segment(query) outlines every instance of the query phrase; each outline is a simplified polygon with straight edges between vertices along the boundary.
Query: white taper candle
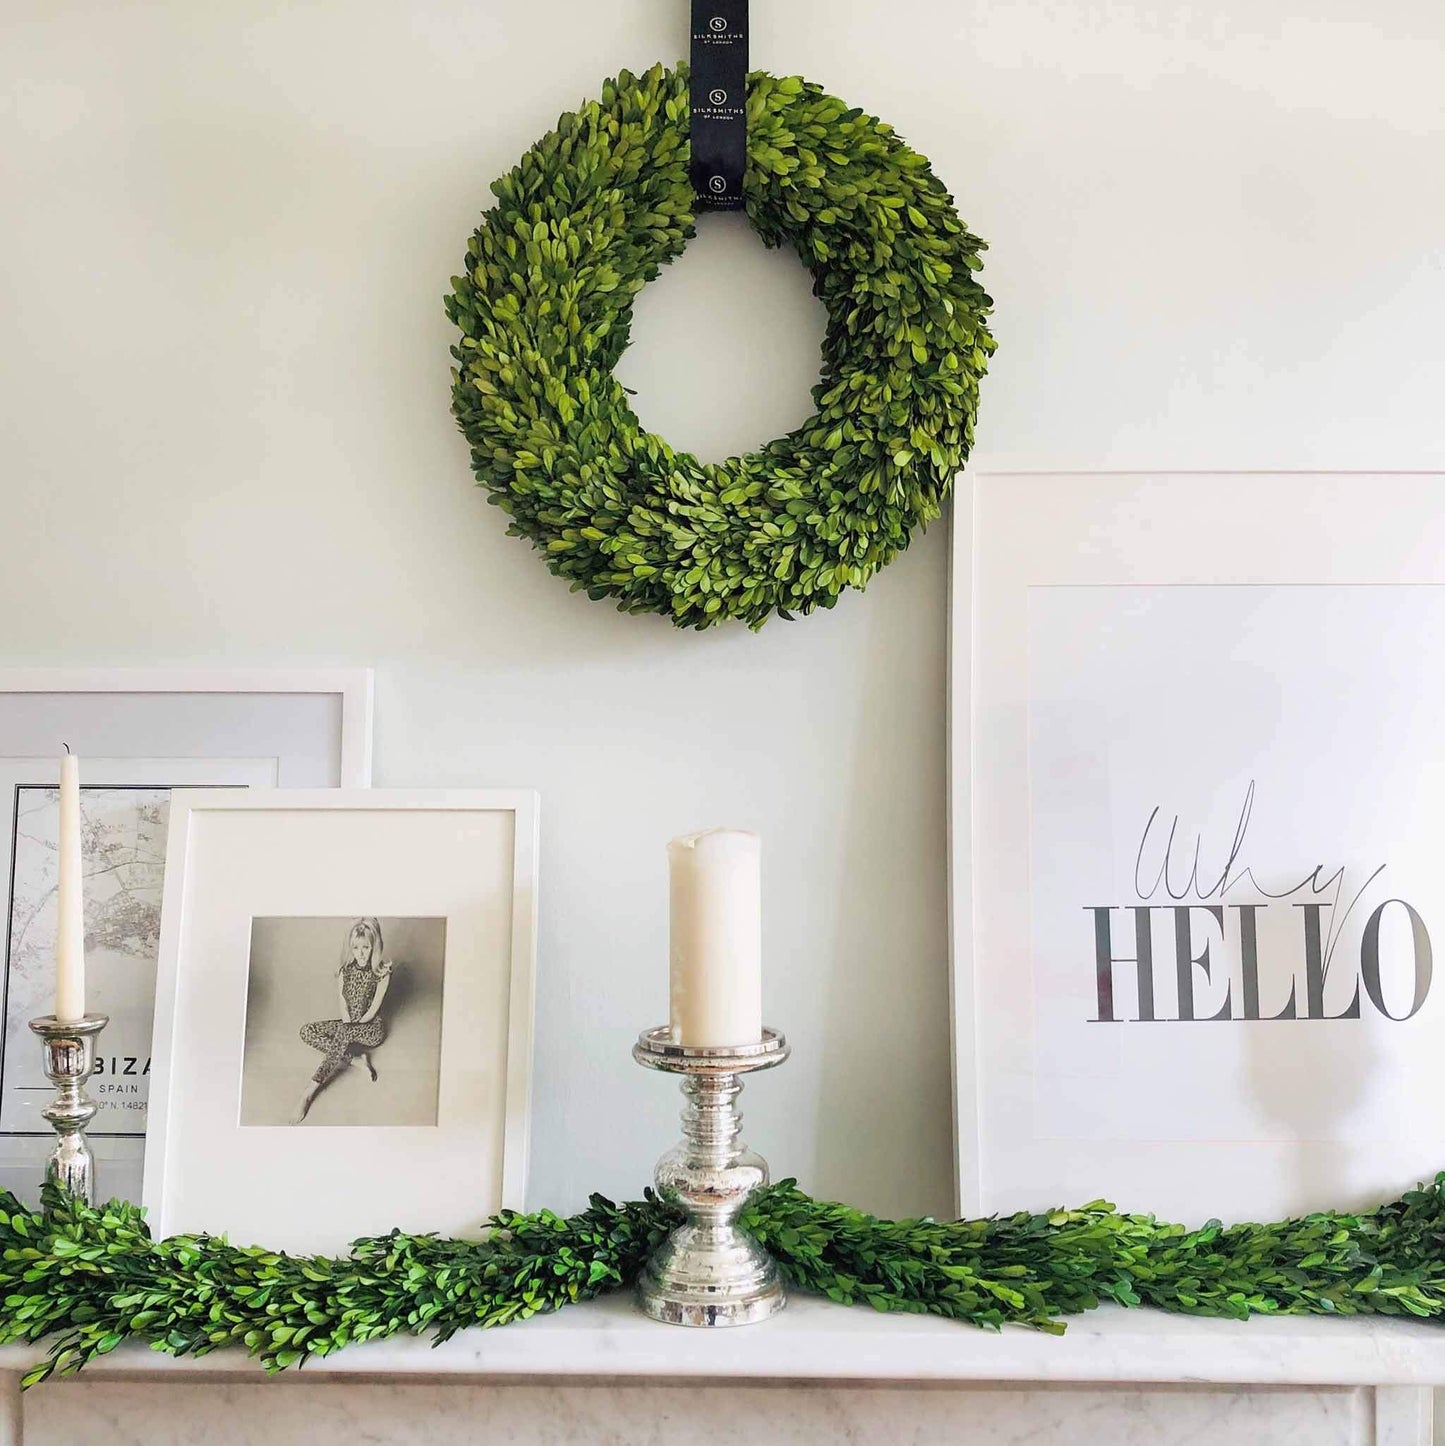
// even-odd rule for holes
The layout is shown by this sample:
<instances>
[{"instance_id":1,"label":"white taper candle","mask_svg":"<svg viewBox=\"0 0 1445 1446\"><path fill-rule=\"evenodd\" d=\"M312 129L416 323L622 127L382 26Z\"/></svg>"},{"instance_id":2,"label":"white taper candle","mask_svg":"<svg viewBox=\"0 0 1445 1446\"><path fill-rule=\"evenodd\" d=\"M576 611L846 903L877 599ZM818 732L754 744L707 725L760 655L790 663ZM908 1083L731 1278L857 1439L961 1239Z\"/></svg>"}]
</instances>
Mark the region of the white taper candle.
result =
<instances>
[{"instance_id":1,"label":"white taper candle","mask_svg":"<svg viewBox=\"0 0 1445 1446\"><path fill-rule=\"evenodd\" d=\"M59 807L56 978L55 1016L67 1022L79 1021L85 1014L83 898L78 760L68 750L61 760Z\"/></svg>"},{"instance_id":2,"label":"white taper candle","mask_svg":"<svg viewBox=\"0 0 1445 1446\"><path fill-rule=\"evenodd\" d=\"M740 1045L759 1042L762 1034L761 987L761 889L760 840L754 833L729 829L715 829L671 840L668 846L670 881L670 1025L673 1042L695 1047Z\"/></svg>"}]
</instances>

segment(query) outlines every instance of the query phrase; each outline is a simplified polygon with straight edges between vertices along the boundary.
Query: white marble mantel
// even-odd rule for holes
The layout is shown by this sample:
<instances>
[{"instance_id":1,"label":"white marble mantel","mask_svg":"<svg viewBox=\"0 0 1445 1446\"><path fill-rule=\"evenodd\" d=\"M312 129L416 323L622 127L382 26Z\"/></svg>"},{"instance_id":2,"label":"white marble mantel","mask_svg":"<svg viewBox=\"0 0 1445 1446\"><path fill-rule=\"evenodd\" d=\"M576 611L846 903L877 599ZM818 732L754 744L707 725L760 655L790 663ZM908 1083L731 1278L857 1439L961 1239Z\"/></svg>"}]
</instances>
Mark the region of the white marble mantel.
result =
<instances>
[{"instance_id":1,"label":"white marble mantel","mask_svg":"<svg viewBox=\"0 0 1445 1446\"><path fill-rule=\"evenodd\" d=\"M1062 1338L1015 1327L996 1334L928 1317L889 1315L796 1298L779 1318L751 1328L709 1332L656 1325L638 1315L620 1295L496 1331L466 1331L439 1348L410 1337L356 1347L284 1375L290 1389L305 1389L305 1382L555 1383L560 1387L600 1382L837 1383L1059 1386L1064 1385L1367 1388L1370 1428L1360 1438L1377 1446L1426 1446L1430 1439L1431 1387L1445 1383L1445 1330L1422 1322L1365 1318L1269 1318L1240 1323L1105 1307L1072 1320ZM197 1361L179 1360L128 1344L85 1369L84 1380L282 1384L240 1353L226 1350ZM25 1410L18 1393L19 1374L40 1355L34 1348L0 1348L0 1373L7 1387L0 1446L20 1446ZM63 1381L39 1388L46 1392L72 1389Z\"/></svg>"}]
</instances>

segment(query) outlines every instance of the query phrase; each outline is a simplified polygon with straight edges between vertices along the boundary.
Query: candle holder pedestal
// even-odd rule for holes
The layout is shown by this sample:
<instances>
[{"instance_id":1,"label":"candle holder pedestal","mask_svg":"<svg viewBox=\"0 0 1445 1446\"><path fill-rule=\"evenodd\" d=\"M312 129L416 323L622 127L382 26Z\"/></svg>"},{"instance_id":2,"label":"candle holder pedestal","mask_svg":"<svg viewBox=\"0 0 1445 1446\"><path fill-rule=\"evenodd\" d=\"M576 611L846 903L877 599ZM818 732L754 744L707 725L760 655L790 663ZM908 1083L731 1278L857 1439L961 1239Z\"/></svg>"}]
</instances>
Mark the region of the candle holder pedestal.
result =
<instances>
[{"instance_id":1,"label":"candle holder pedestal","mask_svg":"<svg viewBox=\"0 0 1445 1446\"><path fill-rule=\"evenodd\" d=\"M643 1032L633 1050L634 1059L648 1068L683 1076L683 1141L659 1160L654 1181L663 1197L681 1203L688 1216L648 1260L638 1284L639 1307L653 1319L670 1324L714 1327L747 1324L764 1319L785 1307L786 1295L777 1264L757 1242L734 1223L752 1193L769 1182L767 1163L740 1140L741 1117L736 1104L744 1074L777 1066L790 1056L784 1035L766 1028L758 1044L733 1047L691 1047L674 1044L666 1026Z\"/></svg>"},{"instance_id":2,"label":"candle holder pedestal","mask_svg":"<svg viewBox=\"0 0 1445 1446\"><path fill-rule=\"evenodd\" d=\"M43 1041L45 1054L45 1074L57 1088L57 1098L40 1110L59 1138L46 1170L46 1178L55 1180L87 1203L95 1204L95 1161L83 1131L99 1109L84 1088L95 1068L96 1038L110 1020L106 1015L88 1014L78 1021L62 1021L51 1015L31 1020L29 1026Z\"/></svg>"}]
</instances>

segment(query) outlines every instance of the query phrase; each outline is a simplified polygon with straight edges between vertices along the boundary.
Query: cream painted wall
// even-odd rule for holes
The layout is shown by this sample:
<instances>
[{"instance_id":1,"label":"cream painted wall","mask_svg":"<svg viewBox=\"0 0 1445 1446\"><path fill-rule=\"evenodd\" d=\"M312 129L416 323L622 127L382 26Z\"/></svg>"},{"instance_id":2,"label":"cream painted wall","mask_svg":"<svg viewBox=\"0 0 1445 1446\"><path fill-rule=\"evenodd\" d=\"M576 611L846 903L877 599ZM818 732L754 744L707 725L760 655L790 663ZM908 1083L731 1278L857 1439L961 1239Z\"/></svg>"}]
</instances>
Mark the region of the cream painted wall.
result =
<instances>
[{"instance_id":1,"label":"cream painted wall","mask_svg":"<svg viewBox=\"0 0 1445 1446\"><path fill-rule=\"evenodd\" d=\"M674 1092L628 1061L630 1038L665 1012L664 840L683 829L725 821L761 830L766 844L767 1015L795 1040L794 1062L748 1088L749 1134L782 1173L880 1211L946 1211L951 1193L944 862L944 528L937 527L861 596L795 624L694 636L569 595L475 491L447 409L448 328L439 301L494 176L609 72L682 53L686 0L318 0L314 3L9 0L0 23L0 663L370 663L376 665L378 785L535 785L545 802L532 1202L573 1207L590 1189L634 1193L673 1134ZM1431 0L876 0L756 0L755 63L807 75L888 119L931 158L991 251L1000 353L984 396L979 465L1006 468L1445 468L1439 321L1445 310L1445 11ZM763 439L804 415L821 321L800 269L723 219L642 300L626 375L645 420L714 456Z\"/></svg>"}]
</instances>

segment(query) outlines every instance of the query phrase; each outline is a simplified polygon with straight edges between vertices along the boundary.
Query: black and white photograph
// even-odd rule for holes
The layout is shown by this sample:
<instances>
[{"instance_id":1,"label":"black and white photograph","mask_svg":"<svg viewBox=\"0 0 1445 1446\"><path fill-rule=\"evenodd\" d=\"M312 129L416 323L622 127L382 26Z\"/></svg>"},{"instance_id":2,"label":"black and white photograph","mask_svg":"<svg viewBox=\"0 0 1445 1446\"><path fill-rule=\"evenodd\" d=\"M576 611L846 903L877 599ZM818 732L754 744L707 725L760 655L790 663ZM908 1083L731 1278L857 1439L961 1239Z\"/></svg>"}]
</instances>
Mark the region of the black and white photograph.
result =
<instances>
[{"instance_id":1,"label":"black and white photograph","mask_svg":"<svg viewBox=\"0 0 1445 1446\"><path fill-rule=\"evenodd\" d=\"M435 1126L438 1116L443 985L446 945L446 918L361 916L357 917L256 917L251 928L240 1116L242 1126Z\"/></svg>"}]
</instances>

